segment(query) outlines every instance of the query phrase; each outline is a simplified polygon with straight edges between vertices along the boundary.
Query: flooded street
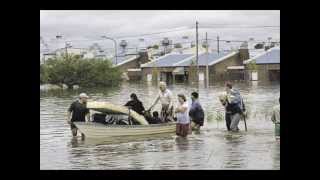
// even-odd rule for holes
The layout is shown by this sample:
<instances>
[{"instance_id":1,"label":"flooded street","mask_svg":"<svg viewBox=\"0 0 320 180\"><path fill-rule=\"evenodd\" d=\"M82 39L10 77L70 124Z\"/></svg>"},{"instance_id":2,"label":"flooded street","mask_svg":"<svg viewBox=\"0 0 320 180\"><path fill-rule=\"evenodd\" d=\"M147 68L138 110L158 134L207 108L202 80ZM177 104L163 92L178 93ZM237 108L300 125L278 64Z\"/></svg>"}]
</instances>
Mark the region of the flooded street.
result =
<instances>
[{"instance_id":1,"label":"flooded street","mask_svg":"<svg viewBox=\"0 0 320 180\"><path fill-rule=\"evenodd\" d=\"M280 169L280 143L275 140L274 133L274 125L270 119L272 107L277 104L280 93L280 82L267 84L235 83L234 87L240 90L249 113L249 117L247 120L248 132L244 132L244 124L242 120L239 125L240 133L231 133L226 130L225 122L220 116L225 114L218 97L225 89L222 83L205 88L200 84L199 91L200 101L205 111L206 119L200 133L190 135L185 139L179 138L174 134L155 135L146 137L115 138L103 140L73 138L69 126L66 122L66 112L71 103L76 100L80 92L86 92L92 100L107 101L117 104L125 104L129 99L130 93L136 93L138 97L143 103L145 108L149 108L158 92L158 88L152 84L124 83L120 87L101 89L92 89L68 91L57 90L51 91L42 91L40 98L40 169L140 169L160 169L164 170L181 169ZM173 93L177 105L177 94L184 93L190 103L190 93L196 88L181 84L183 85L169 85L168 87ZM158 104L155 109L159 111L160 105Z\"/></svg>"}]
</instances>

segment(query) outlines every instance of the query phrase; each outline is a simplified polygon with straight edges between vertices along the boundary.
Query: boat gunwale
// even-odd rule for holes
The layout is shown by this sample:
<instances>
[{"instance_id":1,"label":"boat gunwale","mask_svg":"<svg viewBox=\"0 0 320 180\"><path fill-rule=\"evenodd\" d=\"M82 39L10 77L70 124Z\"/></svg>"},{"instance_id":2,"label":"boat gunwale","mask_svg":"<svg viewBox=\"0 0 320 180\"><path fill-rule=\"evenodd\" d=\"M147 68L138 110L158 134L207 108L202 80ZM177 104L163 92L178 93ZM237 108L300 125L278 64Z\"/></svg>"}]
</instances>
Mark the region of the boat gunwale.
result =
<instances>
[{"instance_id":1,"label":"boat gunwale","mask_svg":"<svg viewBox=\"0 0 320 180\"><path fill-rule=\"evenodd\" d=\"M176 122L164 123L156 124L140 125L122 125L108 124L104 124L93 122L73 122L76 126L79 125L92 126L96 126L106 128L156 128L161 127L172 126L176 125Z\"/></svg>"}]
</instances>

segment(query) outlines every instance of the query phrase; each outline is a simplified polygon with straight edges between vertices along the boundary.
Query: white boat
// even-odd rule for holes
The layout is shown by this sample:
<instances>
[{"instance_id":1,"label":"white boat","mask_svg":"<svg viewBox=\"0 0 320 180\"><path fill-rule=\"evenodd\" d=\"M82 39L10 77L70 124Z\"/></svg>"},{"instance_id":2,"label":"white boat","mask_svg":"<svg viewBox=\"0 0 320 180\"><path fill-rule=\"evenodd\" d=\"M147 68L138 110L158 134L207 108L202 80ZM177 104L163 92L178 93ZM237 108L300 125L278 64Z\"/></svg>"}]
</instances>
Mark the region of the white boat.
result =
<instances>
[{"instance_id":1,"label":"white boat","mask_svg":"<svg viewBox=\"0 0 320 180\"><path fill-rule=\"evenodd\" d=\"M111 137L132 136L137 136L150 135L166 133L174 133L176 130L176 123L174 122L158 124L140 125L106 125L98 123L92 122L74 122L74 123L79 130L80 132L84 134L86 138L106 138Z\"/></svg>"},{"instance_id":2,"label":"white boat","mask_svg":"<svg viewBox=\"0 0 320 180\"><path fill-rule=\"evenodd\" d=\"M108 123L104 124L95 122L74 122L75 126L79 129L80 132L84 134L86 138L102 138L115 137L134 136L153 135L157 134L170 133L174 133L176 130L176 123L172 122L156 124L149 124L145 117L132 110L128 109L128 107L117 105L107 102L87 102L87 108L96 111L101 112L111 117L117 117L118 115L123 116L121 120L126 120L130 119L136 123L134 124L120 124ZM115 120L111 122L116 122Z\"/></svg>"}]
</instances>

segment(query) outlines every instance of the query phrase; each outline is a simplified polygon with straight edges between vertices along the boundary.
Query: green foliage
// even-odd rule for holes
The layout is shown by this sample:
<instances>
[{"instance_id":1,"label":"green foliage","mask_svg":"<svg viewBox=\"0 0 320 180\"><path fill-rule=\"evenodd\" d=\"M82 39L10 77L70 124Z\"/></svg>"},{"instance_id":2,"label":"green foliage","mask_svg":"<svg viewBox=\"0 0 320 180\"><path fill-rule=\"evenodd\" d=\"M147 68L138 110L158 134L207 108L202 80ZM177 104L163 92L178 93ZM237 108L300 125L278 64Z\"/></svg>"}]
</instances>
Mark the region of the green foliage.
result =
<instances>
[{"instance_id":1,"label":"green foliage","mask_svg":"<svg viewBox=\"0 0 320 180\"><path fill-rule=\"evenodd\" d=\"M174 48L182 48L182 47L181 43L178 43L174 45Z\"/></svg>"},{"instance_id":2,"label":"green foliage","mask_svg":"<svg viewBox=\"0 0 320 180\"><path fill-rule=\"evenodd\" d=\"M69 56L67 57L61 57L53 59L48 60L46 64L41 67L40 65L40 82L46 80L46 83L55 84L59 85L66 84L71 89L73 85L78 85L81 87L89 87L104 86L113 85L119 83L121 79L121 73L118 68L112 67L112 63L108 60L96 59L83 59L79 56Z\"/></svg>"},{"instance_id":3,"label":"green foliage","mask_svg":"<svg viewBox=\"0 0 320 180\"><path fill-rule=\"evenodd\" d=\"M159 49L159 45L156 44L152 47L155 49Z\"/></svg>"},{"instance_id":4,"label":"green foliage","mask_svg":"<svg viewBox=\"0 0 320 180\"><path fill-rule=\"evenodd\" d=\"M249 65L247 65L249 70L256 71L257 70L257 66L255 62L256 61L251 61L251 62L247 64Z\"/></svg>"},{"instance_id":5,"label":"green foliage","mask_svg":"<svg viewBox=\"0 0 320 180\"><path fill-rule=\"evenodd\" d=\"M222 112L218 111L219 112L216 112L215 116L215 120L218 121L223 121L224 119L224 114Z\"/></svg>"},{"instance_id":6,"label":"green foliage","mask_svg":"<svg viewBox=\"0 0 320 180\"><path fill-rule=\"evenodd\" d=\"M43 64L41 64L40 67L40 84L44 84L48 82L49 80L48 71L47 73L46 66Z\"/></svg>"}]
</instances>

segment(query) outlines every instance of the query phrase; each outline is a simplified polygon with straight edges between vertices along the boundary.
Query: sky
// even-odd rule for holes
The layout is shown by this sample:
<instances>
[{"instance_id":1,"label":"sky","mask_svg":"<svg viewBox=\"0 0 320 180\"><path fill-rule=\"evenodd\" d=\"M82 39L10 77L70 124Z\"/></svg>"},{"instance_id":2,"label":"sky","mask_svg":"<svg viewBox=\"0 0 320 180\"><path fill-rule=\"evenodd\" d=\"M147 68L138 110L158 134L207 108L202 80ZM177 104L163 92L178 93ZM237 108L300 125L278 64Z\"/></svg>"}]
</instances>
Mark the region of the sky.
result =
<instances>
[{"instance_id":1,"label":"sky","mask_svg":"<svg viewBox=\"0 0 320 180\"><path fill-rule=\"evenodd\" d=\"M98 11L94 10L67 10L61 10L55 11L51 10L40 10L40 35L46 39L54 38L58 34L71 39L86 39L99 38L103 35L111 37L118 37L132 35L137 35L179 29L186 29L185 34L193 36L195 34L193 30L187 28L195 27L195 22L199 21L199 28L212 27L205 32L209 31L210 37L219 35L223 38L247 39L252 36L252 37L265 39L270 36L276 39L280 39L280 28L273 28L258 29L252 28L248 29L244 28L221 28L229 26L233 27L248 26L280 26L280 11L271 10L255 11L251 10L245 11L224 11L220 10L210 11L199 10L195 11L187 10L162 11L158 10L102 10ZM199 31L199 36L204 37L205 31ZM172 34L182 36L182 32L179 31Z\"/></svg>"}]
</instances>

